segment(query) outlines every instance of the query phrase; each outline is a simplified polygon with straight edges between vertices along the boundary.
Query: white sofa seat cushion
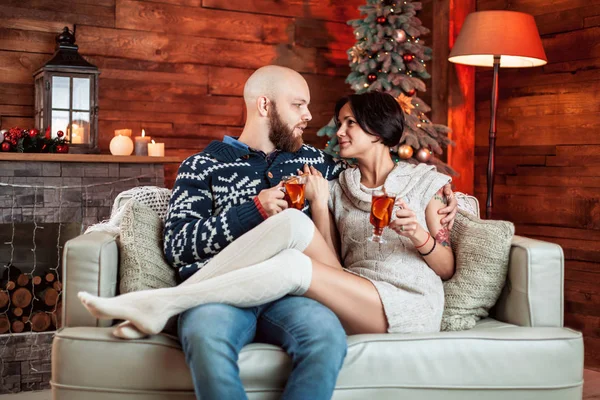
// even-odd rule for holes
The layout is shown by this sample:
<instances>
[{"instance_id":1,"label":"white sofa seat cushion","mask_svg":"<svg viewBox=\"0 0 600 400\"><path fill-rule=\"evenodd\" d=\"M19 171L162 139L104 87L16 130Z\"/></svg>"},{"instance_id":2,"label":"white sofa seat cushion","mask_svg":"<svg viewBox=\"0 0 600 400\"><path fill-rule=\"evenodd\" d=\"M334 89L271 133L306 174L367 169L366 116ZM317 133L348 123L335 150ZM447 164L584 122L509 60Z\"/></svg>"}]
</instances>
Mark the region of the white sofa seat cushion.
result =
<instances>
[{"instance_id":1,"label":"white sofa seat cushion","mask_svg":"<svg viewBox=\"0 0 600 400\"><path fill-rule=\"evenodd\" d=\"M410 334L357 335L348 337L349 349L335 391L348 392L375 389L420 389L427 388L480 390L525 389L542 390L578 387L582 384L583 346L581 334L565 328L523 328L484 318L472 330L431 334ZM53 364L53 383L56 387L105 388L111 391L161 391L174 390L193 393L192 381L178 342L160 334L144 340L124 341L112 337L110 328L65 328L57 333L53 346L53 356L60 354L62 362ZM239 361L242 380L249 394L282 390L291 368L289 356L277 346L255 343L247 346L242 350Z\"/></svg>"},{"instance_id":2,"label":"white sofa seat cushion","mask_svg":"<svg viewBox=\"0 0 600 400\"><path fill-rule=\"evenodd\" d=\"M583 347L580 333L564 328L524 328L510 325L489 319L483 319L472 330L431 334L394 335L357 335L349 338L349 350L337 387L357 388L369 387L472 389L533 389L574 387L582 383Z\"/></svg>"}]
</instances>

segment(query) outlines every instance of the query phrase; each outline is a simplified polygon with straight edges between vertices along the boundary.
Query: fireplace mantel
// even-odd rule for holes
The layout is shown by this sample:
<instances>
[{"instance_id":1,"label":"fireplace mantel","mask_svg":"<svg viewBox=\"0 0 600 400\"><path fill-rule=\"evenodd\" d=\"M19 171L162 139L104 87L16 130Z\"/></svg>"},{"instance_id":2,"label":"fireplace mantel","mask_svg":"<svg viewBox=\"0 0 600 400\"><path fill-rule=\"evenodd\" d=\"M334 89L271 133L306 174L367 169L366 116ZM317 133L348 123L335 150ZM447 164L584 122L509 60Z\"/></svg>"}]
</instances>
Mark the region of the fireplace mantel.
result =
<instances>
[{"instance_id":1,"label":"fireplace mantel","mask_svg":"<svg viewBox=\"0 0 600 400\"><path fill-rule=\"evenodd\" d=\"M67 154L45 153L0 153L0 161L49 162L72 162L95 163L124 163L147 164L166 164L175 163L179 164L184 160L180 157L161 157L139 156L116 156L105 154Z\"/></svg>"}]
</instances>

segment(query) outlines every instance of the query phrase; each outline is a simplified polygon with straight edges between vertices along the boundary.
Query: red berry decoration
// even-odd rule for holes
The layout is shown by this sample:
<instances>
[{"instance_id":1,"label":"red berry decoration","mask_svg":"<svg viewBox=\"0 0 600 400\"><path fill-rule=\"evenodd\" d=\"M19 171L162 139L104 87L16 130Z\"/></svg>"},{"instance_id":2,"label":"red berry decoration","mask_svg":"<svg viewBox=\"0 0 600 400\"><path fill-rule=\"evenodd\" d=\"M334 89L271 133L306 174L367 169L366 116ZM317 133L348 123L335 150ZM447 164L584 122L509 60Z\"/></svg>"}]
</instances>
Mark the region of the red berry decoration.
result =
<instances>
[{"instance_id":1,"label":"red berry decoration","mask_svg":"<svg viewBox=\"0 0 600 400\"><path fill-rule=\"evenodd\" d=\"M408 96L412 96L416 94L416 90L414 89L410 89L410 90L406 92Z\"/></svg>"},{"instance_id":2,"label":"red berry decoration","mask_svg":"<svg viewBox=\"0 0 600 400\"><path fill-rule=\"evenodd\" d=\"M403 60L407 63L412 61L416 58L415 57L414 55L409 53L410 54L404 54L403 56Z\"/></svg>"},{"instance_id":3,"label":"red berry decoration","mask_svg":"<svg viewBox=\"0 0 600 400\"><path fill-rule=\"evenodd\" d=\"M372 73L367 76L369 82L371 82L371 83L376 81L377 79L377 75L373 73Z\"/></svg>"},{"instance_id":4,"label":"red berry decoration","mask_svg":"<svg viewBox=\"0 0 600 400\"><path fill-rule=\"evenodd\" d=\"M68 153L69 147L67 144L60 144L56 146L56 152L59 153Z\"/></svg>"},{"instance_id":5,"label":"red berry decoration","mask_svg":"<svg viewBox=\"0 0 600 400\"><path fill-rule=\"evenodd\" d=\"M1 148L3 152L7 152L10 151L11 147L10 143L6 142L4 142L1 144Z\"/></svg>"},{"instance_id":6,"label":"red berry decoration","mask_svg":"<svg viewBox=\"0 0 600 400\"><path fill-rule=\"evenodd\" d=\"M383 16L378 16L380 17L377 17L376 21L377 23L381 24L385 23L387 19Z\"/></svg>"},{"instance_id":7,"label":"red berry decoration","mask_svg":"<svg viewBox=\"0 0 600 400\"><path fill-rule=\"evenodd\" d=\"M28 132L29 137L33 138L37 136L39 133L40 132L36 129L30 129Z\"/></svg>"},{"instance_id":8,"label":"red berry decoration","mask_svg":"<svg viewBox=\"0 0 600 400\"><path fill-rule=\"evenodd\" d=\"M57 132L57 136L61 138L62 137L64 136L64 132L60 130L58 131Z\"/></svg>"}]
</instances>

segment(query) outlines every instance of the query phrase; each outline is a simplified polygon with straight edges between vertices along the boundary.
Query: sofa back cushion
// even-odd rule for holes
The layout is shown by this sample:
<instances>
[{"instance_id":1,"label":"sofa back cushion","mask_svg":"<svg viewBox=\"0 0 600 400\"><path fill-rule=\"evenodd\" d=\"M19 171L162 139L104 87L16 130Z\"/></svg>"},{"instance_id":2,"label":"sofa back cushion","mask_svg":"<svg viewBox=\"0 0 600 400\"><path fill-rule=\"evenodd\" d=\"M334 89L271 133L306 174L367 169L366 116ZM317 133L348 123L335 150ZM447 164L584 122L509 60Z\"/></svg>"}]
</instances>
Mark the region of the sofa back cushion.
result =
<instances>
[{"instance_id":1,"label":"sofa back cushion","mask_svg":"<svg viewBox=\"0 0 600 400\"><path fill-rule=\"evenodd\" d=\"M119 271L119 289L122 294L134 291L176 286L176 270L165 261L163 250L163 221L157 212L148 206L132 198L128 200L123 207L119 241L120 266Z\"/></svg>"},{"instance_id":2,"label":"sofa back cushion","mask_svg":"<svg viewBox=\"0 0 600 400\"><path fill-rule=\"evenodd\" d=\"M444 283L445 303L441 329L445 331L451 331L471 329L479 319L487 317L490 309L497 301L506 280L511 244L514 233L514 225L508 221L482 220L467 212L459 210L451 234L451 243L455 256L456 271L453 277Z\"/></svg>"}]
</instances>

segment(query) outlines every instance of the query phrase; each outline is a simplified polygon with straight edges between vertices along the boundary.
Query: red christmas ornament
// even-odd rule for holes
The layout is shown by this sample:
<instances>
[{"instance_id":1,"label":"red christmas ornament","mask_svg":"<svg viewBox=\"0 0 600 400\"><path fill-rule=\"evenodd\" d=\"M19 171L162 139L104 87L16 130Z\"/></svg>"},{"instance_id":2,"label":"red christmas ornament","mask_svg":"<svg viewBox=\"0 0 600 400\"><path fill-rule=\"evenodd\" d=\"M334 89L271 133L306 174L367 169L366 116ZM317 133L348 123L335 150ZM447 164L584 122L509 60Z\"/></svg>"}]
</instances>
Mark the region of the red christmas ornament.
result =
<instances>
[{"instance_id":1,"label":"red christmas ornament","mask_svg":"<svg viewBox=\"0 0 600 400\"><path fill-rule=\"evenodd\" d=\"M30 129L28 132L29 136L32 138L33 138L39 134L39 131L36 129Z\"/></svg>"},{"instance_id":2,"label":"red christmas ornament","mask_svg":"<svg viewBox=\"0 0 600 400\"><path fill-rule=\"evenodd\" d=\"M10 151L11 147L10 143L6 142L4 142L1 144L1 148L3 152L7 152Z\"/></svg>"},{"instance_id":3,"label":"red christmas ornament","mask_svg":"<svg viewBox=\"0 0 600 400\"><path fill-rule=\"evenodd\" d=\"M408 96L412 96L416 94L416 90L413 88L406 92Z\"/></svg>"},{"instance_id":4,"label":"red christmas ornament","mask_svg":"<svg viewBox=\"0 0 600 400\"><path fill-rule=\"evenodd\" d=\"M378 18L377 16L376 22L380 24L381 24L385 23L387 19L386 18L385 16L379 16Z\"/></svg>"},{"instance_id":5,"label":"red christmas ornament","mask_svg":"<svg viewBox=\"0 0 600 400\"><path fill-rule=\"evenodd\" d=\"M371 83L377 80L377 75L373 73L372 73L367 76L369 82Z\"/></svg>"},{"instance_id":6,"label":"red christmas ornament","mask_svg":"<svg viewBox=\"0 0 600 400\"><path fill-rule=\"evenodd\" d=\"M408 63L414 60L415 58L416 57L412 54L408 53L403 55L403 60L407 63Z\"/></svg>"},{"instance_id":7,"label":"red christmas ornament","mask_svg":"<svg viewBox=\"0 0 600 400\"><path fill-rule=\"evenodd\" d=\"M59 153L68 153L69 147L67 144L60 144L56 146L56 152Z\"/></svg>"},{"instance_id":8,"label":"red christmas ornament","mask_svg":"<svg viewBox=\"0 0 600 400\"><path fill-rule=\"evenodd\" d=\"M60 130L58 132L57 130L57 135L60 139L61 138L64 136L64 132Z\"/></svg>"}]
</instances>

